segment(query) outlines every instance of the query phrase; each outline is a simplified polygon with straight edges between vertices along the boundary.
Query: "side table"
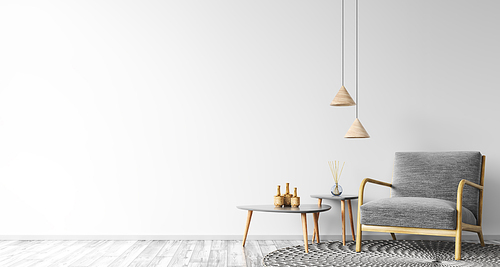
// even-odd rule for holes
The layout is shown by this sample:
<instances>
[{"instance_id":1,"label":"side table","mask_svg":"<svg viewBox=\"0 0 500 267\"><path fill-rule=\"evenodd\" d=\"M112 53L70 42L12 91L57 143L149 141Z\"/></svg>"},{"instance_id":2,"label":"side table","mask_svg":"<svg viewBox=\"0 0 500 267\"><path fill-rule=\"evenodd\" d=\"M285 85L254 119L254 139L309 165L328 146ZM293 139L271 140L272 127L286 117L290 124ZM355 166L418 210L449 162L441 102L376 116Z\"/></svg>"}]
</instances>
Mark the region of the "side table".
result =
<instances>
[{"instance_id":1,"label":"side table","mask_svg":"<svg viewBox=\"0 0 500 267\"><path fill-rule=\"evenodd\" d=\"M246 246L245 245L246 240L253 211L269 212L282 213L299 213L301 214L303 233L304 238L305 252L308 253L308 245L307 224L306 213L313 213L314 217L315 232L317 231L319 234L318 227L317 214L331 209L331 206L327 205L303 204L298 207L276 207L273 205L257 205L241 206L237 206L237 209L248 210L248 212L245 230L242 246Z\"/></svg>"},{"instance_id":2,"label":"side table","mask_svg":"<svg viewBox=\"0 0 500 267\"><path fill-rule=\"evenodd\" d=\"M342 227L342 242L345 247L346 242L345 211L345 202L347 201L350 218L350 220L352 235L353 240L355 241L355 233L354 228L352 211L351 202L352 199L358 199L358 196L350 195L333 196L326 194L322 194L318 195L311 195L312 198L318 198L318 205L321 206L323 199L334 200L340 200L341 204ZM319 243L320 241L319 232L315 224L313 235L313 243L315 239ZM312 215L317 218L314 219L319 221L319 213L317 213Z\"/></svg>"}]
</instances>

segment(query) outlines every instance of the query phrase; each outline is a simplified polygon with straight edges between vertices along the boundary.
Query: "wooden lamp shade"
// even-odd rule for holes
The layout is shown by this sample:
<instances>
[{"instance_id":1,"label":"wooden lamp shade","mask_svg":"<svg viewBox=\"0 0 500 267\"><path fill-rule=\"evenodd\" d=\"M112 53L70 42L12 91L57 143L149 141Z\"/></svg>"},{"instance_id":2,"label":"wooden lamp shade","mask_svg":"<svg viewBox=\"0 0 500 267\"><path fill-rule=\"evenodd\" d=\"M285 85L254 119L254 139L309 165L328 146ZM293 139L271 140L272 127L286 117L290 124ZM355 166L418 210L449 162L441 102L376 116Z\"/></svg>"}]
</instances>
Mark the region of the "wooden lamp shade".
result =
<instances>
[{"instance_id":1,"label":"wooden lamp shade","mask_svg":"<svg viewBox=\"0 0 500 267\"><path fill-rule=\"evenodd\" d=\"M356 104L344 86L341 86L340 90L338 92L331 103L330 106L352 106L356 105Z\"/></svg>"},{"instance_id":2,"label":"wooden lamp shade","mask_svg":"<svg viewBox=\"0 0 500 267\"><path fill-rule=\"evenodd\" d=\"M345 138L370 138L369 134L367 132L357 117L355 120L344 137Z\"/></svg>"}]
</instances>

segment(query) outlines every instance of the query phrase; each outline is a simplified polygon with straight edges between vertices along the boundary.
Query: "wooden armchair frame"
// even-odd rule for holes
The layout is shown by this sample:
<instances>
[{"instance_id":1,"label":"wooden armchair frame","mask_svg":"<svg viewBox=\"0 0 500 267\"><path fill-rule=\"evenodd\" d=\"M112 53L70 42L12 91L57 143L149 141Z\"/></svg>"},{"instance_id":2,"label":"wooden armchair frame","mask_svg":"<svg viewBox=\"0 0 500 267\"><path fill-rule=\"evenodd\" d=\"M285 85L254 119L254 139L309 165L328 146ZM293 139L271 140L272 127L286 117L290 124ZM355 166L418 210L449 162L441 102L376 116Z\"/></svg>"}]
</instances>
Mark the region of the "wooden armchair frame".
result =
<instances>
[{"instance_id":1,"label":"wooden armchair frame","mask_svg":"<svg viewBox=\"0 0 500 267\"><path fill-rule=\"evenodd\" d=\"M358 206L357 223L356 252L361 252L362 231L379 232L384 232L391 233L392 239L397 240L394 233L427 235L438 236L442 236L455 237L455 260L461 260L461 249L462 231L469 231L477 233L482 246L485 246L482 231L482 213L483 197L484 183L485 161L485 157L483 154L481 168L480 185L476 184L465 179L462 179L458 186L457 195L457 221L455 230L423 228L400 227L371 225L361 225L360 209L363 204L363 198L365 185L368 183L372 183L388 187L392 187L392 184L369 178L365 178L362 182L359 189ZM462 202L463 190L465 185L471 186L479 190L479 207L478 212L477 225L468 224L462 222Z\"/></svg>"}]
</instances>

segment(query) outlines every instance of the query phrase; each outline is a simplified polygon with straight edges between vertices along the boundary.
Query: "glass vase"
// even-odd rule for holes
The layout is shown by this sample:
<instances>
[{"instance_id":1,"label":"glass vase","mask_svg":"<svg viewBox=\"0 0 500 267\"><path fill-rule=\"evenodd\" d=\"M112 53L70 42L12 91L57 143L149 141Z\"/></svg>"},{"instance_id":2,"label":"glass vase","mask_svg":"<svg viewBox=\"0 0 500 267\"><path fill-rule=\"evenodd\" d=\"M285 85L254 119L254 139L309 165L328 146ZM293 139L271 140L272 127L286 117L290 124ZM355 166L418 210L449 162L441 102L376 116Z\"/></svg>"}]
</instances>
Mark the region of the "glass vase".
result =
<instances>
[{"instance_id":1,"label":"glass vase","mask_svg":"<svg viewBox=\"0 0 500 267\"><path fill-rule=\"evenodd\" d=\"M331 194L334 196L340 196L342 194L343 190L343 188L337 183L333 186L332 186L331 190Z\"/></svg>"}]
</instances>

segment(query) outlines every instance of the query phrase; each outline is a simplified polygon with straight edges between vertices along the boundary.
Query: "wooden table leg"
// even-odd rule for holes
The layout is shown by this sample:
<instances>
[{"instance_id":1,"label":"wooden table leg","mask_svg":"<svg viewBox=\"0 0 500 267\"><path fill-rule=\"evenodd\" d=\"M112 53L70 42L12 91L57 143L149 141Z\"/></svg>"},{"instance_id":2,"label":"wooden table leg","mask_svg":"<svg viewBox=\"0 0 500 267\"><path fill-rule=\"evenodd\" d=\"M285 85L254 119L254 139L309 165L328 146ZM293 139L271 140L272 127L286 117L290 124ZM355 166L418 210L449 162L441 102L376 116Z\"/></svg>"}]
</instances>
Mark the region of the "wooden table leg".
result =
<instances>
[{"instance_id":1,"label":"wooden table leg","mask_svg":"<svg viewBox=\"0 0 500 267\"><path fill-rule=\"evenodd\" d=\"M306 213L301 213L302 224L304 240L305 250L306 253L308 253L308 239L307 228L307 224Z\"/></svg>"},{"instance_id":2,"label":"wooden table leg","mask_svg":"<svg viewBox=\"0 0 500 267\"><path fill-rule=\"evenodd\" d=\"M316 225L313 232L313 243L315 239L318 236L318 232L316 228ZM322 200L320 197L318 200L318 206L319 208L322 204ZM317 216L319 220L319 213L317 213ZM319 241L319 238L318 239Z\"/></svg>"},{"instance_id":3,"label":"wooden table leg","mask_svg":"<svg viewBox=\"0 0 500 267\"><path fill-rule=\"evenodd\" d=\"M319 214L321 213L318 212L313 214L314 218L314 227L316 231L316 238L318 244L320 242L319 227L318 222L319 218Z\"/></svg>"},{"instance_id":4,"label":"wooden table leg","mask_svg":"<svg viewBox=\"0 0 500 267\"><path fill-rule=\"evenodd\" d=\"M316 233L317 231L316 236L317 234L317 238L318 244L320 242L319 239L319 217L320 213L318 211L317 215L318 227Z\"/></svg>"},{"instance_id":5,"label":"wooden table leg","mask_svg":"<svg viewBox=\"0 0 500 267\"><path fill-rule=\"evenodd\" d=\"M345 200L341 200L341 207L342 225L342 241L344 246L346 245L345 230Z\"/></svg>"},{"instance_id":6,"label":"wooden table leg","mask_svg":"<svg viewBox=\"0 0 500 267\"><path fill-rule=\"evenodd\" d=\"M351 200L349 199L347 200L348 206L348 207L350 218L351 227L352 237L353 241L355 241L355 233L353 221L352 208L351 204Z\"/></svg>"},{"instance_id":7,"label":"wooden table leg","mask_svg":"<svg viewBox=\"0 0 500 267\"><path fill-rule=\"evenodd\" d=\"M248 212L246 224L244 236L242 244L243 248L245 245L246 241L249 228L249 226L250 224L253 211L251 210L248 211Z\"/></svg>"},{"instance_id":8,"label":"wooden table leg","mask_svg":"<svg viewBox=\"0 0 500 267\"><path fill-rule=\"evenodd\" d=\"M316 232L317 241L318 243L320 242L319 239L319 217L320 213L318 211L317 215L317 218L316 219L318 222L318 226Z\"/></svg>"},{"instance_id":9,"label":"wooden table leg","mask_svg":"<svg viewBox=\"0 0 500 267\"><path fill-rule=\"evenodd\" d=\"M314 226L312 239L312 243L313 243L315 242L317 229L316 228L314 224ZM316 213L313 213L313 219L316 220Z\"/></svg>"},{"instance_id":10,"label":"wooden table leg","mask_svg":"<svg viewBox=\"0 0 500 267\"><path fill-rule=\"evenodd\" d=\"M312 243L316 242L315 241L317 229L316 230L316 226L317 225L313 224L314 227L313 232ZM313 220L316 221L316 213L313 213Z\"/></svg>"}]
</instances>

